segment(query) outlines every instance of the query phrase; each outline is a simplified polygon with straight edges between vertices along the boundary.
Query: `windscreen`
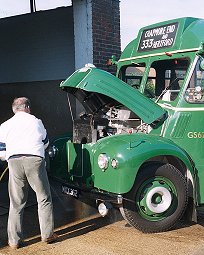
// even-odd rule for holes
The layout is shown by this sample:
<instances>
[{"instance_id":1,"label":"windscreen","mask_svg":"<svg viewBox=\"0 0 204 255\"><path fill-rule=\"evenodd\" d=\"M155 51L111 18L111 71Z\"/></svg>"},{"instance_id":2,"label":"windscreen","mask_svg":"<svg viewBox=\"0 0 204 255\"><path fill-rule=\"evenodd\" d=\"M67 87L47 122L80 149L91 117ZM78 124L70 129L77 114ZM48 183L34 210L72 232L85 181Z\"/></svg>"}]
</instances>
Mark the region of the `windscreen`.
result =
<instances>
[{"instance_id":1,"label":"windscreen","mask_svg":"<svg viewBox=\"0 0 204 255\"><path fill-rule=\"evenodd\" d=\"M189 66L189 60L185 58L180 59L162 60L153 62L150 68L147 81L145 86L144 93L147 97L157 99L157 98L161 99L165 101L174 101L177 97L180 91L180 89L183 84L184 80L186 76L187 70Z\"/></svg>"}]
</instances>

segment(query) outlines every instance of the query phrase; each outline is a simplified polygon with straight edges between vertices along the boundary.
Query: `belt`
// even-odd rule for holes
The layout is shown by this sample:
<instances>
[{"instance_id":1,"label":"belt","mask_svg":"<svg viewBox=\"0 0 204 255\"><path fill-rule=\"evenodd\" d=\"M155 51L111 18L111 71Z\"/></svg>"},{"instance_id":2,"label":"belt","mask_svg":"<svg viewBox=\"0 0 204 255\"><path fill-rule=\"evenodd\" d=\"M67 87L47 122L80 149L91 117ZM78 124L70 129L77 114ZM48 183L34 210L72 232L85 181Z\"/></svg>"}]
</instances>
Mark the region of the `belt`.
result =
<instances>
[{"instance_id":1,"label":"belt","mask_svg":"<svg viewBox=\"0 0 204 255\"><path fill-rule=\"evenodd\" d=\"M13 159L23 157L37 157L44 158L38 155L26 154L16 154L11 156L10 155L9 159Z\"/></svg>"}]
</instances>

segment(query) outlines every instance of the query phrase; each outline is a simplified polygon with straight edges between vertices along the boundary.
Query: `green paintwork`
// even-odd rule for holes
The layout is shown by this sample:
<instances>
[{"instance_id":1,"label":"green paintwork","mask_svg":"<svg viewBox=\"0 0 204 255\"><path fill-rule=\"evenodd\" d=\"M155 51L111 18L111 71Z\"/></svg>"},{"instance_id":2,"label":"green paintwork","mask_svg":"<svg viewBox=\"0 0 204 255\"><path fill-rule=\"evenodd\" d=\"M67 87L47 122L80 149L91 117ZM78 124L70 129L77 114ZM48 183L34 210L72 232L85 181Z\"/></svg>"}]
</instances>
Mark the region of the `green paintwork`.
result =
<instances>
[{"instance_id":1,"label":"green paintwork","mask_svg":"<svg viewBox=\"0 0 204 255\"><path fill-rule=\"evenodd\" d=\"M128 192L132 187L137 174L137 169L139 169L144 162L153 157L159 155L169 155L174 156L178 158L187 165L192 171L190 162L187 157L187 154L183 150L167 139L155 136L138 134L133 134L129 135L117 135L110 137L104 138L94 145L94 150L95 152L93 156L95 160L93 166L94 182L95 186L101 189L111 191L109 192L121 194ZM99 153L105 153L112 159L117 159L119 163L119 167L117 169L113 169L110 165L104 172L98 167L97 160Z\"/></svg>"},{"instance_id":2,"label":"green paintwork","mask_svg":"<svg viewBox=\"0 0 204 255\"><path fill-rule=\"evenodd\" d=\"M65 172L65 169L67 169L68 162L67 159L67 154L66 145L67 141L71 139L71 135L69 133L68 135L66 134L67 135L63 135L60 137L55 139L54 144L58 149L58 153L56 154L55 158L49 160L49 171L56 177L62 179L67 180L69 176L66 170Z\"/></svg>"},{"instance_id":3,"label":"green paintwork","mask_svg":"<svg viewBox=\"0 0 204 255\"><path fill-rule=\"evenodd\" d=\"M184 98L184 93L192 75L192 71L199 56L203 55L204 29L204 20L193 18L181 18L152 25L141 29L138 34L138 37L127 46L117 64L117 72L116 77L104 71L90 67L86 67L78 70L59 86L63 89L75 95L76 91L82 91L91 93L101 99L101 95L107 96L124 105L135 113L146 123L152 124L156 121L159 123L147 134L138 133L113 135L101 139L94 143L80 144L74 144L70 141L64 141L65 146L60 145L59 150L66 154L66 160L59 155L51 161L51 169L55 169L54 174L70 183L82 188L89 188L99 192L103 191L116 194L124 194L130 191L143 164L148 161L157 158L170 157L173 162L180 162L183 167L185 173L191 175L194 188L194 197L198 205L202 205L204 201L204 120L203 115L204 105L200 103L189 103ZM160 99L149 99L142 93L144 93L150 67L156 61L174 59L183 59L188 58L190 64L176 100L169 102ZM138 47L143 31L157 27L164 26L167 24L178 24L177 32L172 47L154 49L143 52L138 52ZM134 63L144 64L145 68L139 91L122 81L120 74L124 68ZM99 168L97 161L100 153L106 153L109 158L109 164L107 169L103 171ZM102 103L98 105L98 108L91 108L91 102L82 97L80 102L90 104L89 109L96 112L102 108ZM147 213L141 212L147 219L157 220L167 216L161 215L152 219L151 214L147 209ZM173 194L176 193L174 186L170 181L166 181L166 186L171 188ZM110 164L112 159L118 160L118 166L115 170ZM136 202L145 207L145 204L139 200ZM154 186L159 185L158 180L154 180ZM148 184L144 183L141 194ZM159 203L160 198L156 196L155 200ZM54 144L58 146L57 140Z\"/></svg>"},{"instance_id":4,"label":"green paintwork","mask_svg":"<svg viewBox=\"0 0 204 255\"><path fill-rule=\"evenodd\" d=\"M162 118L165 114L166 111L156 104L153 101L146 97L138 91L128 85L114 76L109 73L99 69L95 68L83 68L78 70L73 74L65 81L59 85L64 89L69 88L75 88L91 92L96 92L108 96L112 95L110 96L114 99L119 102L123 102L125 106L134 112L137 113L140 118L146 123L150 124L156 120ZM135 104L135 98L137 98L137 104Z\"/></svg>"},{"instance_id":5,"label":"green paintwork","mask_svg":"<svg viewBox=\"0 0 204 255\"><path fill-rule=\"evenodd\" d=\"M78 184L76 185L81 185L89 187L93 186L92 174L91 170L92 166L90 158L91 150L91 146L84 144L83 145L79 144L74 144L69 141L68 141L66 145L67 149L68 161L68 169L67 167L68 172L71 176L71 178L72 182Z\"/></svg>"},{"instance_id":6,"label":"green paintwork","mask_svg":"<svg viewBox=\"0 0 204 255\"><path fill-rule=\"evenodd\" d=\"M203 32L204 20L195 18L187 17L188 18L183 18L162 22L145 27L141 29L140 30L136 39L131 42L130 42L121 55L119 62L119 66L122 66L128 62L124 63L124 61L128 61L130 59L134 59L138 57L147 57L151 54L165 54L166 50L168 52L175 51L179 51L179 49L182 53L184 50L198 48L201 46L201 42L204 42L204 34ZM157 27L171 23L176 23L174 22L178 22L179 26L178 27L178 31L176 36L176 40L174 44L171 48L159 49L150 52L150 51L139 53L137 50L141 35L144 30L149 29L156 27Z\"/></svg>"}]
</instances>

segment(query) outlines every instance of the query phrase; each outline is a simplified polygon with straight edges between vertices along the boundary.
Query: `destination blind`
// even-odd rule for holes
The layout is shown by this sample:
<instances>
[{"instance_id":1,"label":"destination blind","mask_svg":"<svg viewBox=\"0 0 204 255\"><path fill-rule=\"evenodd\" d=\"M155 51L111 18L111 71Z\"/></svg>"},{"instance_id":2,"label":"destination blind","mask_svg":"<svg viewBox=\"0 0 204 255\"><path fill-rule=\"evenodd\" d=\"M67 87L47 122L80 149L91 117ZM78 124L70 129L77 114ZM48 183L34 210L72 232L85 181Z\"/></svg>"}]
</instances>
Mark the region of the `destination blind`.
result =
<instances>
[{"instance_id":1,"label":"destination blind","mask_svg":"<svg viewBox=\"0 0 204 255\"><path fill-rule=\"evenodd\" d=\"M138 52L142 52L147 51L154 50L162 48L166 48L174 46L173 45L175 40L178 27L178 22L174 23L168 24L165 25L149 29L143 30L138 49Z\"/></svg>"}]
</instances>

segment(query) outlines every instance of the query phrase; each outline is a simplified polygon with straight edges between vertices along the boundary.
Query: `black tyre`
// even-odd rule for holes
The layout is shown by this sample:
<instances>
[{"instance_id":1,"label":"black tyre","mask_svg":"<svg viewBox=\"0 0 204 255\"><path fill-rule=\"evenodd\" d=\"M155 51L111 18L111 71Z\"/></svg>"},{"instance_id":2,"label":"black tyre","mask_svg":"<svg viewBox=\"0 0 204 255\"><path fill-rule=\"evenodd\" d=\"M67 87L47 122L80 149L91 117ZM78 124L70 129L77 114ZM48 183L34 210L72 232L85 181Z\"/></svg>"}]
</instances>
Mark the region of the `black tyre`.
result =
<instances>
[{"instance_id":1,"label":"black tyre","mask_svg":"<svg viewBox=\"0 0 204 255\"><path fill-rule=\"evenodd\" d=\"M120 211L129 224L141 231L147 233L160 232L169 230L175 225L182 216L186 208L188 201L187 183L182 173L172 165L152 162L152 164L149 164L141 170L137 177L136 182L133 188L125 197L123 207Z\"/></svg>"}]
</instances>

